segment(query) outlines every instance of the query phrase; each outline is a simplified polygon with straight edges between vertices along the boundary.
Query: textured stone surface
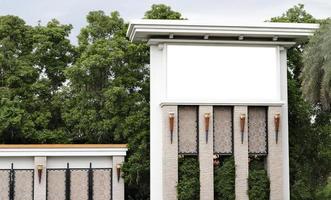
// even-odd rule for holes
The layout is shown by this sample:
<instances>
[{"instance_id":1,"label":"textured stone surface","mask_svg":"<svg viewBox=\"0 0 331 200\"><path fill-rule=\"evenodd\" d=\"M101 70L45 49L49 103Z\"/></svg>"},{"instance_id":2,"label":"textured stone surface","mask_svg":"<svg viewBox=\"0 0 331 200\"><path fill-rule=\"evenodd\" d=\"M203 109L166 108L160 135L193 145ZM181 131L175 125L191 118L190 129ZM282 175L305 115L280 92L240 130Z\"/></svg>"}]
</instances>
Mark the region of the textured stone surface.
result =
<instances>
[{"instance_id":1,"label":"textured stone surface","mask_svg":"<svg viewBox=\"0 0 331 200\"><path fill-rule=\"evenodd\" d=\"M213 107L211 106L200 106L199 109L199 154L200 176L200 200L212 200L214 199L213 168L213 119ZM209 128L208 139L208 143L206 143L205 118L204 120L204 117L205 113L210 113Z\"/></svg>"},{"instance_id":2,"label":"textured stone surface","mask_svg":"<svg viewBox=\"0 0 331 200\"><path fill-rule=\"evenodd\" d=\"M48 170L47 175L47 200L52 200L65 199L65 170Z\"/></svg>"},{"instance_id":3,"label":"textured stone surface","mask_svg":"<svg viewBox=\"0 0 331 200\"><path fill-rule=\"evenodd\" d=\"M177 200L177 191L176 187L178 182L178 138L177 123L178 119L177 112L177 106L162 106L162 125L163 149L163 190L164 200ZM174 113L174 122L173 137L173 141L171 144L171 137L169 123L169 113Z\"/></svg>"},{"instance_id":4,"label":"textured stone surface","mask_svg":"<svg viewBox=\"0 0 331 200\"><path fill-rule=\"evenodd\" d=\"M221 154L227 154L232 153L233 148L232 147L233 144L232 139L233 132L232 121L232 107L225 107L215 106L214 109L214 153Z\"/></svg>"},{"instance_id":5,"label":"textured stone surface","mask_svg":"<svg viewBox=\"0 0 331 200\"><path fill-rule=\"evenodd\" d=\"M265 107L248 107L248 138L249 144L248 142L249 153L256 154L266 154L267 152L267 112Z\"/></svg>"},{"instance_id":6,"label":"textured stone surface","mask_svg":"<svg viewBox=\"0 0 331 200\"><path fill-rule=\"evenodd\" d=\"M245 106L235 106L234 109L234 154L236 169L235 187L236 199L239 200L248 200L248 145L247 128L248 130L247 123L247 107ZM241 113L246 115L245 125L244 136L243 145L241 141L241 140L240 117Z\"/></svg>"},{"instance_id":7,"label":"textured stone surface","mask_svg":"<svg viewBox=\"0 0 331 200\"><path fill-rule=\"evenodd\" d=\"M179 106L178 109L178 118L179 127L178 125L179 143L179 153L196 154L198 153L197 140L197 107L195 106Z\"/></svg>"},{"instance_id":8,"label":"textured stone surface","mask_svg":"<svg viewBox=\"0 0 331 200\"><path fill-rule=\"evenodd\" d=\"M42 165L43 167L40 184L39 181L38 172L37 168L34 171L34 200L45 200L46 196L46 172L47 158L45 157L34 157L34 163L36 167L39 165Z\"/></svg>"},{"instance_id":9,"label":"textured stone surface","mask_svg":"<svg viewBox=\"0 0 331 200\"><path fill-rule=\"evenodd\" d=\"M113 172L114 172L112 177L113 195L113 200L124 200L124 180L122 177L122 174L121 175L121 176L118 182L117 168L117 164L122 165L124 161L124 156L114 156L113 159ZM122 173L122 170L121 172Z\"/></svg>"},{"instance_id":10,"label":"textured stone surface","mask_svg":"<svg viewBox=\"0 0 331 200\"><path fill-rule=\"evenodd\" d=\"M9 200L9 175L10 171L8 170L0 170L0 200Z\"/></svg>"},{"instance_id":11,"label":"textured stone surface","mask_svg":"<svg viewBox=\"0 0 331 200\"><path fill-rule=\"evenodd\" d=\"M110 200L111 198L111 170L109 169L94 169L93 172L93 200Z\"/></svg>"},{"instance_id":12,"label":"textured stone surface","mask_svg":"<svg viewBox=\"0 0 331 200\"><path fill-rule=\"evenodd\" d=\"M15 200L32 200L33 198L33 172L34 174L33 170L15 170L15 184L14 188L15 192Z\"/></svg>"},{"instance_id":13,"label":"textured stone surface","mask_svg":"<svg viewBox=\"0 0 331 200\"><path fill-rule=\"evenodd\" d=\"M282 132L279 132L278 139L278 143L276 144L275 134L274 117L277 113L281 114L280 117L282 117L281 111L281 107L269 107L268 114L268 144L269 152L267 158L267 168L270 181L270 200L280 200L285 199L284 193L282 185L283 181L283 167L282 169L283 164L282 139ZM280 131L282 130L281 128L282 124L280 122Z\"/></svg>"},{"instance_id":14,"label":"textured stone surface","mask_svg":"<svg viewBox=\"0 0 331 200\"><path fill-rule=\"evenodd\" d=\"M70 195L70 199L73 200L88 200L88 171L86 170L71 170L71 176L70 191L71 191Z\"/></svg>"}]
</instances>

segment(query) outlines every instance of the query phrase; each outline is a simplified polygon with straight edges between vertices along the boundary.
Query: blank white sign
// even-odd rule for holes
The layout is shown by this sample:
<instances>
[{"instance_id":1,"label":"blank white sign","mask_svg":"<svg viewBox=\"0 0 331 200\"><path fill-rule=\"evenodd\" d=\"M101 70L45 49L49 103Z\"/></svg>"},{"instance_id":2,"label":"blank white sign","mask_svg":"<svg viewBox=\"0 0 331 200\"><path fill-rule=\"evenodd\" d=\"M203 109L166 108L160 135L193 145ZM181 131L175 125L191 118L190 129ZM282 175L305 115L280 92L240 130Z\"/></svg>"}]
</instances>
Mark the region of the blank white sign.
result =
<instances>
[{"instance_id":1,"label":"blank white sign","mask_svg":"<svg viewBox=\"0 0 331 200\"><path fill-rule=\"evenodd\" d=\"M167 91L166 95L168 100L173 101L179 100L183 102L192 102L196 101L203 102L215 101L226 102L271 102L280 101L280 72L278 63L277 48L273 47L230 46L169 45L167 47Z\"/></svg>"}]
</instances>

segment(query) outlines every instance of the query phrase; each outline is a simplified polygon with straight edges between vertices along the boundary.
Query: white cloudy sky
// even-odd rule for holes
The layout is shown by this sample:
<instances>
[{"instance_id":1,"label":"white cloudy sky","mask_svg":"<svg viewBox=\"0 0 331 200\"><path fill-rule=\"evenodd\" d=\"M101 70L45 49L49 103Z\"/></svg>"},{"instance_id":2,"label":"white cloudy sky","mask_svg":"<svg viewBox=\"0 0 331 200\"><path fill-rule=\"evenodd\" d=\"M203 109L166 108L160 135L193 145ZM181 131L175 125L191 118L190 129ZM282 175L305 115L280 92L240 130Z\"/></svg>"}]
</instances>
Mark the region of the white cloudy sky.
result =
<instances>
[{"instance_id":1,"label":"white cloudy sky","mask_svg":"<svg viewBox=\"0 0 331 200\"><path fill-rule=\"evenodd\" d=\"M175 10L181 12L183 16L191 20L204 21L223 21L227 22L231 21L246 22L261 22L274 16L278 16L294 5L301 3L305 5L307 11L317 18L325 18L331 16L331 0L241 0L150 0L0 0L0 15L6 15L8 14L20 16L29 24L36 25L40 19L41 23L45 23L54 17L64 23L71 23L74 27L71 36L71 40L76 44L76 37L79 32L80 28L86 24L85 17L90 10L104 10L107 14L115 10L119 11L121 15L125 20L138 19L143 17L145 11L149 9L152 4L163 3L171 6Z\"/></svg>"}]
</instances>

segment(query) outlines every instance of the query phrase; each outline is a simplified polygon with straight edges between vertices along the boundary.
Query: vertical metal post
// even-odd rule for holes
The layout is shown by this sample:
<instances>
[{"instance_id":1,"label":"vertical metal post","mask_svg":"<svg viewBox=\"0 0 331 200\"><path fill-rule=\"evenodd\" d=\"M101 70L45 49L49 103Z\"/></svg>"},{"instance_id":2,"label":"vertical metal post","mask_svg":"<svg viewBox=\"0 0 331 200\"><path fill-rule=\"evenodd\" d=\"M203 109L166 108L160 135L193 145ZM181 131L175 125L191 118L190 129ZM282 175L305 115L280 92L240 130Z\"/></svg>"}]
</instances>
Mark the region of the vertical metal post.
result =
<instances>
[{"instance_id":1,"label":"vertical metal post","mask_svg":"<svg viewBox=\"0 0 331 200\"><path fill-rule=\"evenodd\" d=\"M14 196L15 190L14 191L15 181L15 172L13 168L13 163L11 163L11 167L9 177L9 200L14 200Z\"/></svg>"},{"instance_id":2,"label":"vertical metal post","mask_svg":"<svg viewBox=\"0 0 331 200\"><path fill-rule=\"evenodd\" d=\"M93 200L93 176L92 163L90 163L90 166L88 172L88 200Z\"/></svg>"},{"instance_id":3,"label":"vertical metal post","mask_svg":"<svg viewBox=\"0 0 331 200\"><path fill-rule=\"evenodd\" d=\"M65 200L70 200L71 188L70 189L71 177L70 172L69 163L67 163L67 167L65 177L66 175L65 188Z\"/></svg>"}]
</instances>

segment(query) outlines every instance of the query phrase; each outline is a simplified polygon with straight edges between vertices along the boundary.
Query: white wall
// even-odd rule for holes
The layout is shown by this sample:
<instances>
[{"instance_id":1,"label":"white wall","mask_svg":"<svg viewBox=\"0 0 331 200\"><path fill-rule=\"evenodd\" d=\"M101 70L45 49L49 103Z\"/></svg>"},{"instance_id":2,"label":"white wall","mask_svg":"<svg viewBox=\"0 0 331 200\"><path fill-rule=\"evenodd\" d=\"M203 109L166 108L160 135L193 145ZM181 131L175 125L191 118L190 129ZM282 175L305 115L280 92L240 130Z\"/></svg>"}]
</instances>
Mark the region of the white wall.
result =
<instances>
[{"instance_id":1,"label":"white wall","mask_svg":"<svg viewBox=\"0 0 331 200\"><path fill-rule=\"evenodd\" d=\"M11 163L15 164L14 165L14 169L34 169L34 157L0 157L0 169L10 169L11 167Z\"/></svg>"},{"instance_id":2,"label":"white wall","mask_svg":"<svg viewBox=\"0 0 331 200\"><path fill-rule=\"evenodd\" d=\"M47 160L47 168L66 168L68 163L70 164L70 168L89 168L91 161L93 169L94 168L112 168L112 161L111 157L48 157Z\"/></svg>"},{"instance_id":3,"label":"white wall","mask_svg":"<svg viewBox=\"0 0 331 200\"><path fill-rule=\"evenodd\" d=\"M166 63L167 67L166 76L166 95L167 101L173 101L190 102L194 101L205 102L213 101L216 102L280 102L280 74L278 56L278 47L256 46L196 45L184 44L186 45L167 45L167 56Z\"/></svg>"}]
</instances>

